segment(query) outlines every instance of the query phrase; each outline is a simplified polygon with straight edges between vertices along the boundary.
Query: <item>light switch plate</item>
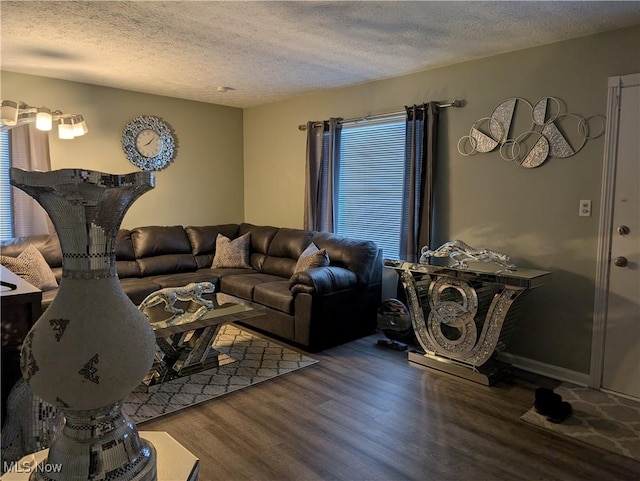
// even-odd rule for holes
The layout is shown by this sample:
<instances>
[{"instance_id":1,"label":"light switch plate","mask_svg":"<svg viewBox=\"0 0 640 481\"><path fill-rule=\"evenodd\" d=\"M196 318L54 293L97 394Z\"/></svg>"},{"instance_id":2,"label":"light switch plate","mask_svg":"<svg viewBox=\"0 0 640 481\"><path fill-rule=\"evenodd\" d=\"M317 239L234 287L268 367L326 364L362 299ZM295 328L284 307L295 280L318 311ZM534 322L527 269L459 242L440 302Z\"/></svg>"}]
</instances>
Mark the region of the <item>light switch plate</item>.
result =
<instances>
[{"instance_id":1,"label":"light switch plate","mask_svg":"<svg viewBox=\"0 0 640 481\"><path fill-rule=\"evenodd\" d=\"M580 200L579 209L579 216L590 217L591 215L591 209L592 201L590 200Z\"/></svg>"}]
</instances>

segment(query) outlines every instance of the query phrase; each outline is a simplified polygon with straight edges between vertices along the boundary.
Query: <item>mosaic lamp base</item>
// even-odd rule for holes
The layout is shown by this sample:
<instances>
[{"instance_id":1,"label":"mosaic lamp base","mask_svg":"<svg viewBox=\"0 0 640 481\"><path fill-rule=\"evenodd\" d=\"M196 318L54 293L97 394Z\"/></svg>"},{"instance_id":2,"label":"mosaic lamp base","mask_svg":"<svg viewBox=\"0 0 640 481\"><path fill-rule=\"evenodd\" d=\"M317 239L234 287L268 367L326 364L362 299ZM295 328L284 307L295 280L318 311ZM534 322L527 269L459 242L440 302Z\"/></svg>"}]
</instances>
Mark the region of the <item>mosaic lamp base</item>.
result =
<instances>
[{"instance_id":1,"label":"mosaic lamp base","mask_svg":"<svg viewBox=\"0 0 640 481\"><path fill-rule=\"evenodd\" d=\"M66 421L62 429L55 437L49 449L48 457L33 470L29 481L51 481L66 480L153 481L157 479L156 466L156 451L151 443L139 437L136 427L122 412L120 402L103 409L88 411L65 411Z\"/></svg>"},{"instance_id":2,"label":"mosaic lamp base","mask_svg":"<svg viewBox=\"0 0 640 481\"><path fill-rule=\"evenodd\" d=\"M36 395L62 411L66 422L53 438L46 461L38 465L30 479L44 481L121 481L156 480L156 453L150 443L140 439L135 424L122 415L121 404L143 379L152 365L156 349L155 335L148 321L123 291L117 275L115 245L119 227L127 210L139 196L153 188L153 176L147 172L119 175L79 169L64 169L47 172L32 172L11 168L11 184L35 198L47 212L55 226L62 250L62 273L59 289L54 300L26 335L21 351L21 368L24 379Z\"/></svg>"}]
</instances>

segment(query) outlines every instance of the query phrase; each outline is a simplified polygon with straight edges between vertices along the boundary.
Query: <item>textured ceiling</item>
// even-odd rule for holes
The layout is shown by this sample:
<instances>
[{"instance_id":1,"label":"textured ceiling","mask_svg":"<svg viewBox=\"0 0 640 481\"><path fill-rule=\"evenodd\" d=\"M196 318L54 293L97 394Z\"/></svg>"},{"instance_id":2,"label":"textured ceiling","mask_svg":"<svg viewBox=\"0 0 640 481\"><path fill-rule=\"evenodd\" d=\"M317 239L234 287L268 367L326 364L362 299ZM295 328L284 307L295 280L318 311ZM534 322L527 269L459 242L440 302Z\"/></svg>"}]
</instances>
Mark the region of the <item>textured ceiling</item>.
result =
<instances>
[{"instance_id":1,"label":"textured ceiling","mask_svg":"<svg viewBox=\"0 0 640 481\"><path fill-rule=\"evenodd\" d=\"M422 1L374 2L365 1L323 2L140 1L119 2L107 1L4 1L0 3L1 27L1 68L5 70L238 107L247 107L273 102L315 90L340 87L390 77L633 25L640 25L640 2L545 1L508 2ZM234 88L226 93L216 91L219 85Z\"/></svg>"}]
</instances>

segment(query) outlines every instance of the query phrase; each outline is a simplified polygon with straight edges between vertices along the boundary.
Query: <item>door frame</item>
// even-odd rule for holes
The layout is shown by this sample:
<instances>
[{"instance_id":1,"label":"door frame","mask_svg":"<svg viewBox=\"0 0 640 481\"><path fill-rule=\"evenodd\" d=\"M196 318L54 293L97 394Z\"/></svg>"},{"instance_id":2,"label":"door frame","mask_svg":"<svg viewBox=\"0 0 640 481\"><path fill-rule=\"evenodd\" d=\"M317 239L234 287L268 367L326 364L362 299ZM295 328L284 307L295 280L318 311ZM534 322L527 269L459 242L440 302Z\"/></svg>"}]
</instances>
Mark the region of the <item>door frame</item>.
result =
<instances>
[{"instance_id":1,"label":"door frame","mask_svg":"<svg viewBox=\"0 0 640 481\"><path fill-rule=\"evenodd\" d=\"M640 73L631 75L608 77L608 95L606 120L605 145L599 222L598 247L596 265L595 290L592 336L591 363L589 381L589 387L598 390L602 389L605 337L607 319L611 250L614 207L614 200L618 147L620 104L620 97L622 88L640 85Z\"/></svg>"}]
</instances>

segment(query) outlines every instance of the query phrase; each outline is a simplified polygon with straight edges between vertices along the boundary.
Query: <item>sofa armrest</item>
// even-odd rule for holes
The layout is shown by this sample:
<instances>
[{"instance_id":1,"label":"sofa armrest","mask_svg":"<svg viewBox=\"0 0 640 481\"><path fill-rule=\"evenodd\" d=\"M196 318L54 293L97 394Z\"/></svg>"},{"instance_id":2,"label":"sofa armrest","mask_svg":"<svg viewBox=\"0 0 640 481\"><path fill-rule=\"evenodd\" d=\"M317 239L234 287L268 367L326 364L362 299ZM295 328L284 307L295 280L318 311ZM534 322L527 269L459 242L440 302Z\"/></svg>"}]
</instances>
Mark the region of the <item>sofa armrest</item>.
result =
<instances>
[{"instance_id":1,"label":"sofa armrest","mask_svg":"<svg viewBox=\"0 0 640 481\"><path fill-rule=\"evenodd\" d=\"M293 274L290 279L290 289L294 295L301 292L312 294L325 294L337 291L356 287L358 283L357 277L355 273L345 268L334 266L328 266L326 267L320 267L298 272Z\"/></svg>"}]
</instances>

